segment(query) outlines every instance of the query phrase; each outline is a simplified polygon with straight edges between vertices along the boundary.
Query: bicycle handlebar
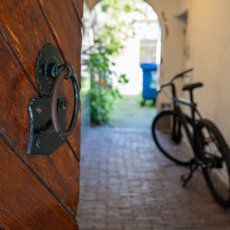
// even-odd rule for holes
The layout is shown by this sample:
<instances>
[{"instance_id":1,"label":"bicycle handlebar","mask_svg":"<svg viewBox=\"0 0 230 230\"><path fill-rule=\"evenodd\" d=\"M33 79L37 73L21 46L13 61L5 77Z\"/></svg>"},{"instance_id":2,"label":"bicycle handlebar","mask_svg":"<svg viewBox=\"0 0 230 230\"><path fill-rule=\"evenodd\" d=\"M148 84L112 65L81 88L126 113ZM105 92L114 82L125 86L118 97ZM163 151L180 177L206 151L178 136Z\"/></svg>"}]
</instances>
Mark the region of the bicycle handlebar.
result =
<instances>
[{"instance_id":1,"label":"bicycle handlebar","mask_svg":"<svg viewBox=\"0 0 230 230\"><path fill-rule=\"evenodd\" d=\"M167 86L172 84L173 82L174 81L179 78L181 77L185 77L183 76L188 73L193 71L193 68L189 68L191 69L188 69L180 73L179 73L176 75L170 80L166 83L161 85L160 89L161 89Z\"/></svg>"}]
</instances>

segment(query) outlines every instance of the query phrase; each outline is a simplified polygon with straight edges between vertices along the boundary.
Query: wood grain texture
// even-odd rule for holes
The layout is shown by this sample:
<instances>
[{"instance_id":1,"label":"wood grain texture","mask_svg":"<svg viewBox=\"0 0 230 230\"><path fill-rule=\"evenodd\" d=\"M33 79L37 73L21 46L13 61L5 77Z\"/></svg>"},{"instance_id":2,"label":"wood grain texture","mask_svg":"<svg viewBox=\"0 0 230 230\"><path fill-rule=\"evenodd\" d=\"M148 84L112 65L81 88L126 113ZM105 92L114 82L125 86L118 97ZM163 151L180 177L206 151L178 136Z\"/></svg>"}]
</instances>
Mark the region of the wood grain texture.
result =
<instances>
[{"instance_id":1,"label":"wood grain texture","mask_svg":"<svg viewBox=\"0 0 230 230\"><path fill-rule=\"evenodd\" d=\"M83 10L84 5L84 1L82 0L72 0L73 6L74 4L74 9L75 11L80 24L81 25L83 26L82 17L83 19L83 14L84 8Z\"/></svg>"},{"instance_id":2,"label":"wood grain texture","mask_svg":"<svg viewBox=\"0 0 230 230\"><path fill-rule=\"evenodd\" d=\"M33 83L35 88L37 88L34 65L39 51L47 42L55 45L59 45L60 50L63 55L63 57L69 64L73 65L75 72L79 77L80 81L80 65L81 43L81 31L79 25L76 21L76 16L71 1L69 5L65 1L61 1L59 6L55 0L46 1L45 5L47 5L46 10L43 10L44 5L41 7L40 1L33 0L23 1L12 0L10 1L3 1L0 6L0 20L2 23L3 30L9 42L15 50L16 54L22 63L27 76L30 78ZM79 161L80 155L79 145L80 141L80 115L78 118L78 123L73 134L69 139L69 141L76 157ZM66 81L63 83L62 92L67 98L69 104L67 113L68 117L67 121L70 121L73 105L73 90L70 81Z\"/></svg>"},{"instance_id":3,"label":"wood grain texture","mask_svg":"<svg viewBox=\"0 0 230 230\"><path fill-rule=\"evenodd\" d=\"M0 182L0 224L4 229L17 230L40 230L59 229L61 230L66 229L71 230L78 229L75 222L70 218L63 208L61 208L54 198L41 184L34 176L31 172L21 161L9 147L4 143L2 138L0 136L0 173L1 177Z\"/></svg>"},{"instance_id":4,"label":"wood grain texture","mask_svg":"<svg viewBox=\"0 0 230 230\"><path fill-rule=\"evenodd\" d=\"M50 29L61 51L66 62L71 63L80 83L81 65L81 44L82 40L81 31L81 26L78 21L82 16L82 0L75 1L78 16L76 16L75 7L74 9L72 0L48 0L50 1L42 0L38 0L42 11L46 19ZM78 160L80 160L80 153L79 149L80 143L80 115L79 113L78 121L75 129L72 135L68 139ZM73 95L72 89L68 89L70 97ZM68 111L68 115L71 116L72 111ZM63 7L55 7L60 4ZM71 119L68 117L68 121ZM55 9L55 12L52 10Z\"/></svg>"},{"instance_id":5,"label":"wood grain texture","mask_svg":"<svg viewBox=\"0 0 230 230\"><path fill-rule=\"evenodd\" d=\"M59 148L56 152L49 157L39 156L34 156L32 157L27 155L27 150L29 131L28 104L32 97L36 96L36 93L25 75L25 71L21 67L2 36L0 38L0 54L1 58L0 67L0 94L1 100L0 109L1 113L0 120L1 132L7 139L11 145L31 168L35 174L39 176L43 182L53 193L60 203L66 207L73 216L76 211L79 193L79 186L78 182L79 178L79 165L67 143ZM33 39L33 33L23 35L16 32L19 26L19 31L22 30L22 25L15 25L15 32L12 32L13 23L11 21L11 25L7 24L5 26L11 28L7 31L11 31L9 35L16 44L10 43L15 46L16 46L17 52L20 52L23 58L19 58L20 61L27 62L26 67L28 72L32 75L34 74L34 67L36 56L32 58L32 54L37 55L35 49L28 40L29 48L24 43L24 39L31 36L31 40L36 40L36 44L40 47L36 38ZM7 16L9 21L17 19L18 18L10 17L11 13L4 15L5 18ZM21 17L20 11L13 11L12 15L16 14ZM5 11L9 10L11 12L5 5ZM3 16L1 11L0 17L4 17ZM31 14L36 14L33 10ZM26 15L28 19L30 14ZM27 58L23 56L28 54ZM3 1L7 4L9 2Z\"/></svg>"}]
</instances>

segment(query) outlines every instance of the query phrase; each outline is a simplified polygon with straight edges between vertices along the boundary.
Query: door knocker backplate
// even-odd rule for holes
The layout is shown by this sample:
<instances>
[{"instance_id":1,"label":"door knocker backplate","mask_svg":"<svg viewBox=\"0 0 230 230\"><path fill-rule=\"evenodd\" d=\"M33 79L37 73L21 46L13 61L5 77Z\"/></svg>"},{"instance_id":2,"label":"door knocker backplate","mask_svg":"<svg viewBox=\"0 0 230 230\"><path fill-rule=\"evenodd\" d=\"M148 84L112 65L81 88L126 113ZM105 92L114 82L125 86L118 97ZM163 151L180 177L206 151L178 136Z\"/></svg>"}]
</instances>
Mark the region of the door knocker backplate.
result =
<instances>
[{"instance_id":1,"label":"door knocker backplate","mask_svg":"<svg viewBox=\"0 0 230 230\"><path fill-rule=\"evenodd\" d=\"M30 132L28 148L28 154L34 154L49 155L65 142L67 138L72 132L76 124L79 108L79 85L77 77L74 75L72 66L69 64L64 62L58 48L50 44L46 44L40 51L36 63L36 77L38 86L40 93L40 97L33 98L28 105L30 121ZM66 98L60 94L60 89L61 85L64 80L69 80L72 82L74 94L74 105L72 119L67 129L66 127L66 114L68 103Z\"/></svg>"}]
</instances>

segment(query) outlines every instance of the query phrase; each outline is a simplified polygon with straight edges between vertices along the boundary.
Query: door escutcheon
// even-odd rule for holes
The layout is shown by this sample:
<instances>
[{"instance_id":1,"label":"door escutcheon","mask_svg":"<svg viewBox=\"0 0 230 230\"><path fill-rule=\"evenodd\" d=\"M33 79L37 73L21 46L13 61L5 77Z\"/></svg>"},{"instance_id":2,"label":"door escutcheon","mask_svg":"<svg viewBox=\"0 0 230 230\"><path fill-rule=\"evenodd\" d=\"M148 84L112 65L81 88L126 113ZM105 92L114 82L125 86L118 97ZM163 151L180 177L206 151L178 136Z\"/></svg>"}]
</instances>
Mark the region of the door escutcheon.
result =
<instances>
[{"instance_id":1,"label":"door escutcheon","mask_svg":"<svg viewBox=\"0 0 230 230\"><path fill-rule=\"evenodd\" d=\"M64 63L58 48L50 44L46 44L40 51L36 63L36 77L41 96L32 99L29 104L30 130L28 149L28 154L32 154L49 155L65 142L67 138L73 131L77 121L80 100L79 91L80 91L77 77L74 75L72 66L68 63ZM68 128L66 130L66 114L68 103L66 98L60 95L60 88L63 81L70 80L72 82L74 94L74 105L72 117Z\"/></svg>"}]
</instances>

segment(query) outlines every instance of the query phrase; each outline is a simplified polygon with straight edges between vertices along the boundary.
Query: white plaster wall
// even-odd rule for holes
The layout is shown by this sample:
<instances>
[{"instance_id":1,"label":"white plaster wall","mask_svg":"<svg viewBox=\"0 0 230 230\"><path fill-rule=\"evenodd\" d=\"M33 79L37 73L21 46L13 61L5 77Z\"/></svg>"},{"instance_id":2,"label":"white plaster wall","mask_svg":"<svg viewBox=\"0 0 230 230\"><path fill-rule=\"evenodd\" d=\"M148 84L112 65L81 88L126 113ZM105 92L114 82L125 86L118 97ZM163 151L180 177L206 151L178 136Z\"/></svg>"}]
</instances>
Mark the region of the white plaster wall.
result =
<instances>
[{"instance_id":1,"label":"white plaster wall","mask_svg":"<svg viewBox=\"0 0 230 230\"><path fill-rule=\"evenodd\" d=\"M163 62L161 66L161 82L167 81L170 77L178 72L182 71L184 66L184 47L185 43L184 24L175 17L179 13L180 9L180 0L148 0L147 2L154 8L157 13L159 17L162 29L162 56ZM164 18L162 14L165 14Z\"/></svg>"},{"instance_id":2,"label":"white plaster wall","mask_svg":"<svg viewBox=\"0 0 230 230\"><path fill-rule=\"evenodd\" d=\"M223 133L229 145L230 143L230 123L229 121L230 115L230 40L229 12L230 6L230 0L187 0L190 12L189 33L187 38L187 42L190 47L190 58L188 62L193 64L194 68L194 72L193 81L202 81L205 85L203 89L198 89L195 96L198 102L199 108L204 116L213 120Z\"/></svg>"},{"instance_id":3,"label":"white plaster wall","mask_svg":"<svg viewBox=\"0 0 230 230\"><path fill-rule=\"evenodd\" d=\"M184 57L184 50L186 38L185 29L185 24L175 17L180 13L181 0L146 0L155 10L158 14L161 25L162 31L162 58L163 62L161 63L160 76L160 83L166 82L174 75L179 72L183 71L185 66ZM162 103L171 103L171 94L170 89L165 89L163 93L158 96L157 105L160 110ZM181 82L177 81L178 94L181 94Z\"/></svg>"}]
</instances>

